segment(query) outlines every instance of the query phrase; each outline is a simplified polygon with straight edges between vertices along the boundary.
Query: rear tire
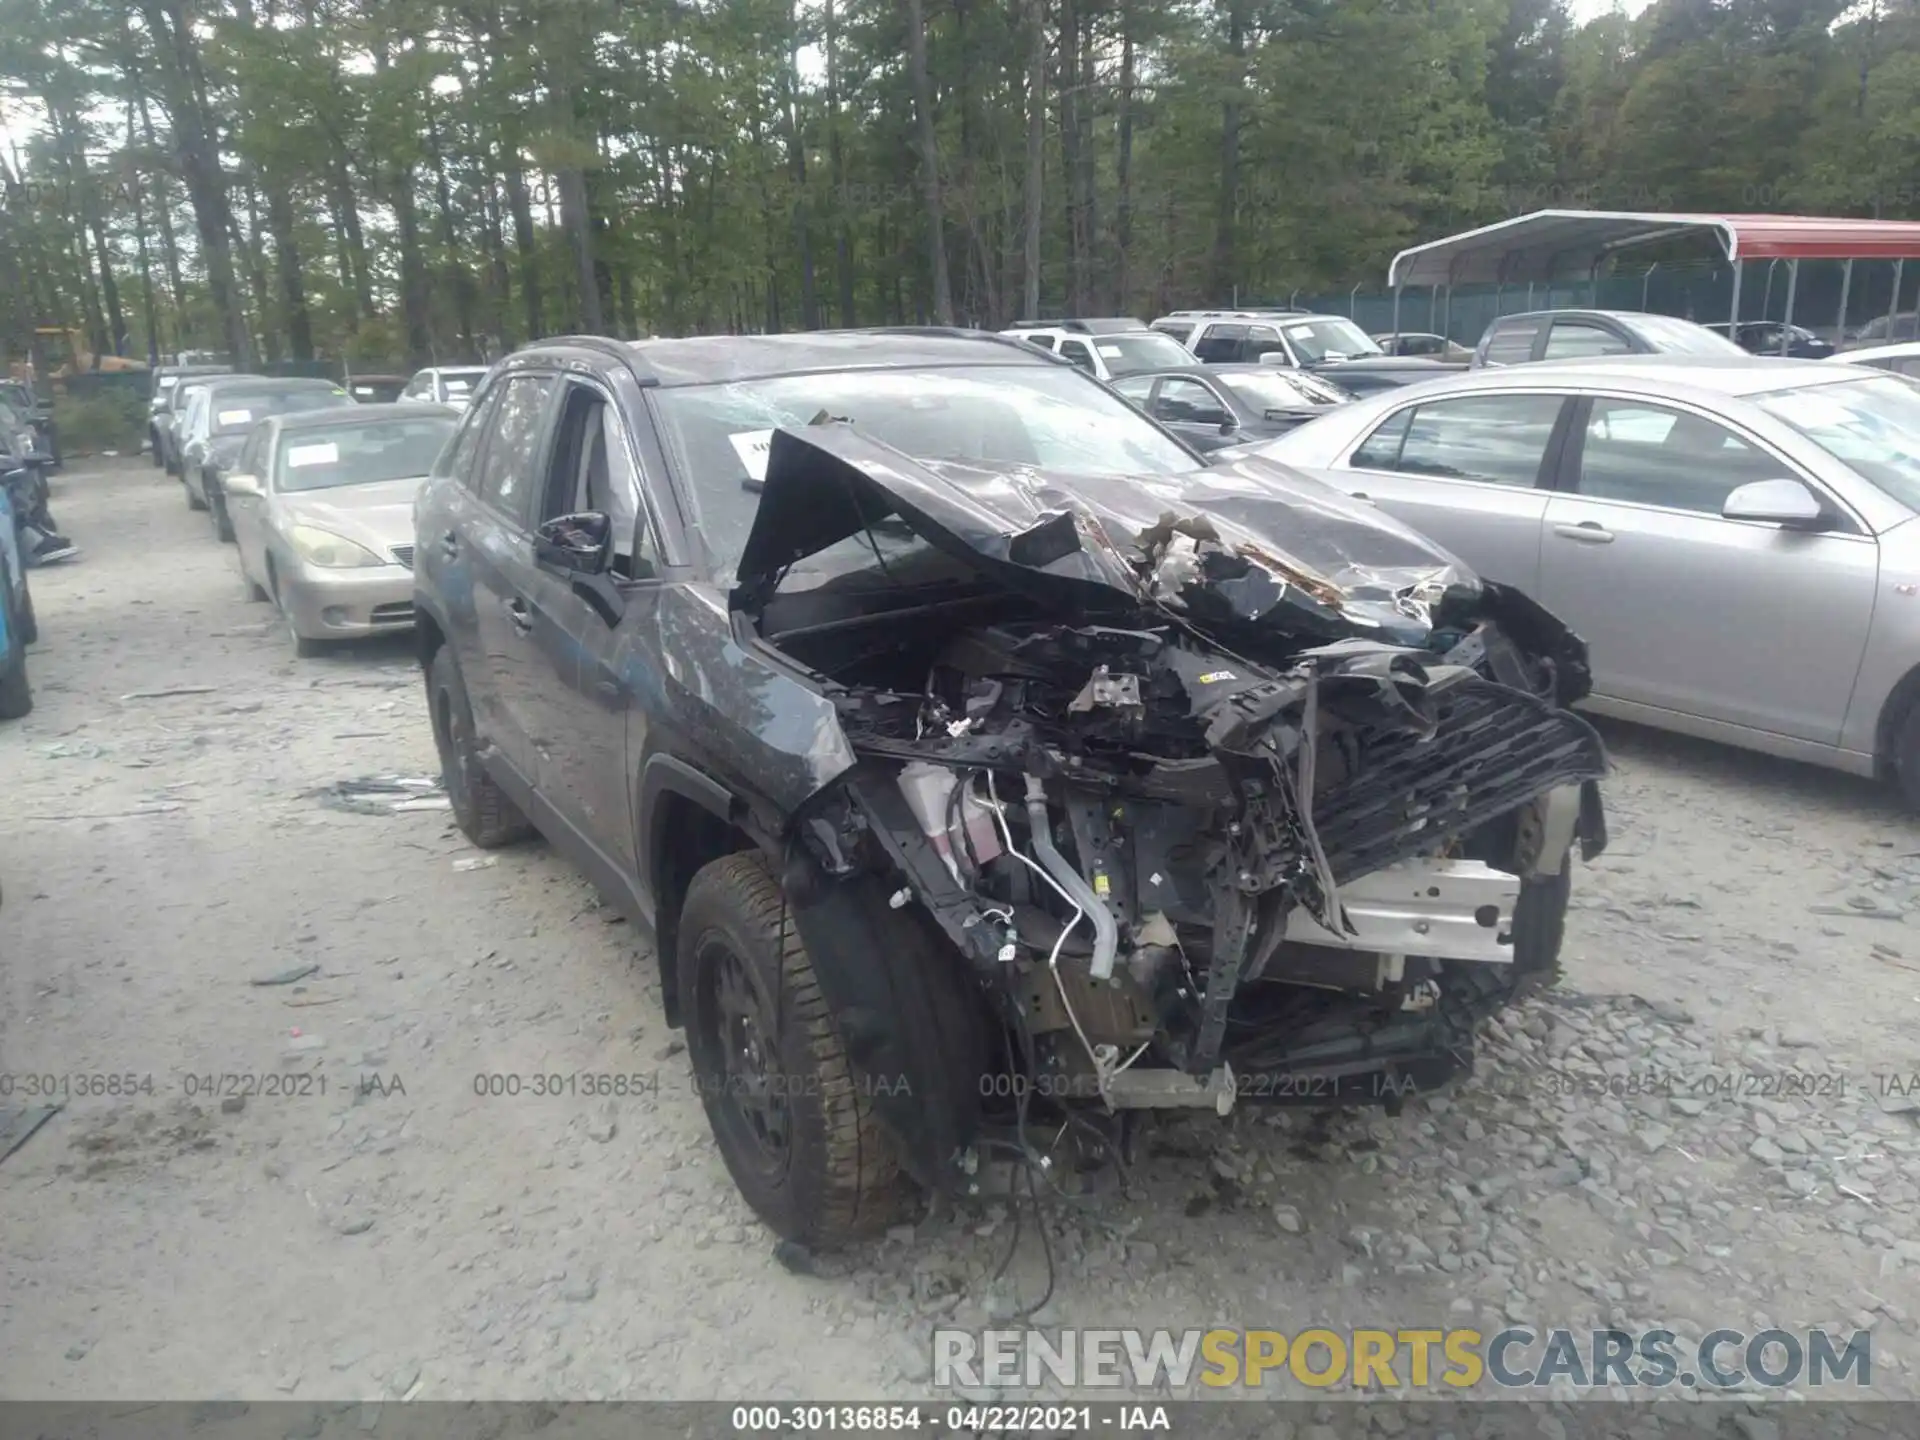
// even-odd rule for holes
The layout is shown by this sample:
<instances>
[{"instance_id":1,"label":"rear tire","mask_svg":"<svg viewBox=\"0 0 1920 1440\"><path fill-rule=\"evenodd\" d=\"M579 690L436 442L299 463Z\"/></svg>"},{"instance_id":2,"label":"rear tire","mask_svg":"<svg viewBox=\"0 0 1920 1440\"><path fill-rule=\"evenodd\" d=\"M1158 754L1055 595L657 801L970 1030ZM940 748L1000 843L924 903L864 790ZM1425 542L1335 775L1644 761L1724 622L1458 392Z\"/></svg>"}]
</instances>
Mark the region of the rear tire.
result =
<instances>
[{"instance_id":1,"label":"rear tire","mask_svg":"<svg viewBox=\"0 0 1920 1440\"><path fill-rule=\"evenodd\" d=\"M24 591L24 607L17 619L20 634L23 644L30 645L37 643L38 638L37 619L34 608L30 584Z\"/></svg>"},{"instance_id":2,"label":"rear tire","mask_svg":"<svg viewBox=\"0 0 1920 1440\"><path fill-rule=\"evenodd\" d=\"M11 638L11 657L0 670L0 719L19 719L30 713L34 705L27 674L26 641L12 597L12 583L4 568L0 566L0 604L7 608L7 633Z\"/></svg>"},{"instance_id":3,"label":"rear tire","mask_svg":"<svg viewBox=\"0 0 1920 1440\"><path fill-rule=\"evenodd\" d=\"M902 1173L896 1147L863 1090L778 884L761 854L736 852L705 865L690 883L678 925L678 985L695 1079L721 1155L745 1200L768 1227L786 1240L827 1247L878 1231L902 1218L916 1194Z\"/></svg>"},{"instance_id":4,"label":"rear tire","mask_svg":"<svg viewBox=\"0 0 1920 1440\"><path fill-rule=\"evenodd\" d=\"M183 475L180 480L186 495L187 504L190 511L201 511L207 509L206 502L198 495L194 491L191 485Z\"/></svg>"},{"instance_id":5,"label":"rear tire","mask_svg":"<svg viewBox=\"0 0 1920 1440\"><path fill-rule=\"evenodd\" d=\"M1920 813L1920 701L1908 708L1897 729L1893 750L1895 777L1908 810Z\"/></svg>"},{"instance_id":6,"label":"rear tire","mask_svg":"<svg viewBox=\"0 0 1920 1440\"><path fill-rule=\"evenodd\" d=\"M534 827L487 773L480 758L469 699L450 645L441 645L428 667L427 683L431 720L442 769L442 779L457 826L475 846L484 849L500 848L531 837Z\"/></svg>"}]
</instances>

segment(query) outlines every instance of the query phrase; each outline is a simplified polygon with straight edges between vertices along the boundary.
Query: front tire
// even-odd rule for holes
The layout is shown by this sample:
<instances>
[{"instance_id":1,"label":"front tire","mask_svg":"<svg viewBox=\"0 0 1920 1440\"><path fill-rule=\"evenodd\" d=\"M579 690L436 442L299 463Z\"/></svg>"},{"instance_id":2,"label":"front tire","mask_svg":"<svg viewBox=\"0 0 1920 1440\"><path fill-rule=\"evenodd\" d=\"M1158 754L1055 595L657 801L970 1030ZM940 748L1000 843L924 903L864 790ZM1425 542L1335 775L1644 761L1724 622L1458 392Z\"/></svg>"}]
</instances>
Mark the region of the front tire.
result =
<instances>
[{"instance_id":1,"label":"front tire","mask_svg":"<svg viewBox=\"0 0 1920 1440\"><path fill-rule=\"evenodd\" d=\"M23 608L16 619L23 644L30 645L37 643L38 638L37 619L34 607L30 585L24 589Z\"/></svg>"},{"instance_id":2,"label":"front tire","mask_svg":"<svg viewBox=\"0 0 1920 1440\"><path fill-rule=\"evenodd\" d=\"M207 498L206 508L210 511L213 529L217 540L226 543L234 542L235 536L223 492L216 486L211 478L203 475L203 492Z\"/></svg>"},{"instance_id":3,"label":"front tire","mask_svg":"<svg viewBox=\"0 0 1920 1440\"><path fill-rule=\"evenodd\" d=\"M738 853L710 862L692 879L677 928L678 991L686 1008L687 1044L701 1098L723 1159L750 1208L779 1236L812 1246L830 1246L879 1231L900 1218L915 1193L902 1175L896 1149L857 1077L775 877L758 853Z\"/></svg>"},{"instance_id":4,"label":"front tire","mask_svg":"<svg viewBox=\"0 0 1920 1440\"><path fill-rule=\"evenodd\" d=\"M188 507L190 511L201 511L208 508L206 502L197 494L183 473L180 478Z\"/></svg>"},{"instance_id":5,"label":"front tire","mask_svg":"<svg viewBox=\"0 0 1920 1440\"><path fill-rule=\"evenodd\" d=\"M531 837L533 827L485 769L480 759L470 703L450 645L443 645L435 652L427 674L428 697L435 741L441 762L443 782L457 826L475 846L484 849L500 848Z\"/></svg>"}]
</instances>

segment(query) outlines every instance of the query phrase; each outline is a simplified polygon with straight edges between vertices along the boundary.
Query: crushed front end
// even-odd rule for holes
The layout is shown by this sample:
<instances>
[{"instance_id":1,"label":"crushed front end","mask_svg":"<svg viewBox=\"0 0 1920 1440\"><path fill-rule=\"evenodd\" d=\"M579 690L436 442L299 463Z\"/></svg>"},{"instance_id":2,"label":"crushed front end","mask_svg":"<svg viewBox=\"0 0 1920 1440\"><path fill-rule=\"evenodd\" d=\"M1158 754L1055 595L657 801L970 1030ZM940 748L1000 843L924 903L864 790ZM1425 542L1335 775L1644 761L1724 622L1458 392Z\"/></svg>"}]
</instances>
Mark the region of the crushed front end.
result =
<instances>
[{"instance_id":1,"label":"crushed front end","mask_svg":"<svg viewBox=\"0 0 1920 1440\"><path fill-rule=\"evenodd\" d=\"M1569 707L1587 688L1584 646L1522 593L1477 579L1422 537L1305 479L1253 460L1184 485L916 463L838 424L775 435L760 518L733 601L744 626L822 686L858 761L796 816L788 877L799 925L858 1059L874 1073L899 1073L912 1096L880 1098L922 1182L943 1184L1014 1097L1023 1129L1029 1100L1114 1114L1177 1105L1397 1103L1470 1073L1477 1023L1556 969L1573 851L1603 847L1601 740ZM876 562L858 583L783 605L779 583L797 558L863 536ZM893 940L846 917L879 906L912 913L939 953ZM954 973L916 989L912 971L944 965ZM894 951L840 965L828 951ZM914 543L882 546L877 526Z\"/></svg>"}]
</instances>

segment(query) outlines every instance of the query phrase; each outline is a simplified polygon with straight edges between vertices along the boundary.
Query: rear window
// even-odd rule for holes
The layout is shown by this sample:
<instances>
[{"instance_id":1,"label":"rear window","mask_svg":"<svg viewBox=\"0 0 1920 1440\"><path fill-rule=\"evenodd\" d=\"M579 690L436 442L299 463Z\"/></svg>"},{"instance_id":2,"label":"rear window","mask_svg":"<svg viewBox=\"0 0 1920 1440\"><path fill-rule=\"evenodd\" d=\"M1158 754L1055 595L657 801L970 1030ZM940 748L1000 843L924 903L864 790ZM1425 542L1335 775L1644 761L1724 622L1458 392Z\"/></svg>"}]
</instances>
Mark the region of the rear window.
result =
<instances>
[{"instance_id":1,"label":"rear window","mask_svg":"<svg viewBox=\"0 0 1920 1440\"><path fill-rule=\"evenodd\" d=\"M298 492L426 476L458 423L453 416L431 415L291 430L282 434L277 454L277 489L283 492Z\"/></svg>"},{"instance_id":2,"label":"rear window","mask_svg":"<svg viewBox=\"0 0 1920 1440\"><path fill-rule=\"evenodd\" d=\"M337 387L278 390L250 390L220 393L214 396L212 434L219 435L242 433L266 416L335 407L354 403L346 391Z\"/></svg>"}]
</instances>

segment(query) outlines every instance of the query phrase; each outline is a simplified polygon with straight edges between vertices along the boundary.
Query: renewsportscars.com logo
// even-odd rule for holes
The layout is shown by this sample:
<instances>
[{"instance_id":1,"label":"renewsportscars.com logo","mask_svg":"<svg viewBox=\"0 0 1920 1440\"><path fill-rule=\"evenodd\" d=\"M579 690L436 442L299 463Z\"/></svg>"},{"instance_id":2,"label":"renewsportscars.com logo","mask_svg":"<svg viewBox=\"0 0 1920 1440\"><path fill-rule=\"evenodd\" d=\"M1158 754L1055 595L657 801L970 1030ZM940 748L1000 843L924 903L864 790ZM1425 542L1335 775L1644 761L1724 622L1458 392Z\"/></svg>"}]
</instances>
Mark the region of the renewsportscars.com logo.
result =
<instances>
[{"instance_id":1,"label":"renewsportscars.com logo","mask_svg":"<svg viewBox=\"0 0 1920 1440\"><path fill-rule=\"evenodd\" d=\"M1514 1326L1490 1334L1474 1329L1307 1329L1292 1333L1269 1329L1143 1330L1132 1329L986 1330L937 1329L933 1335L933 1383L1018 1390L1047 1387L1181 1391L1190 1386L1255 1389L1289 1380L1313 1388L1467 1389L1487 1383L1504 1389L1537 1387L1727 1389L1752 1384L1770 1388L1871 1385L1871 1333L1851 1332L1717 1329L1691 1344L1665 1328L1645 1331L1542 1329Z\"/></svg>"}]
</instances>

